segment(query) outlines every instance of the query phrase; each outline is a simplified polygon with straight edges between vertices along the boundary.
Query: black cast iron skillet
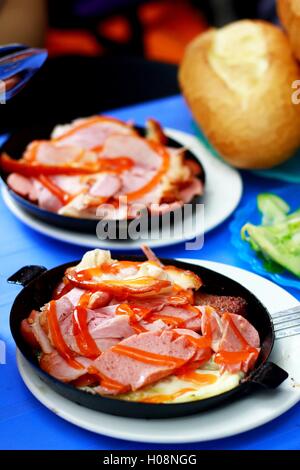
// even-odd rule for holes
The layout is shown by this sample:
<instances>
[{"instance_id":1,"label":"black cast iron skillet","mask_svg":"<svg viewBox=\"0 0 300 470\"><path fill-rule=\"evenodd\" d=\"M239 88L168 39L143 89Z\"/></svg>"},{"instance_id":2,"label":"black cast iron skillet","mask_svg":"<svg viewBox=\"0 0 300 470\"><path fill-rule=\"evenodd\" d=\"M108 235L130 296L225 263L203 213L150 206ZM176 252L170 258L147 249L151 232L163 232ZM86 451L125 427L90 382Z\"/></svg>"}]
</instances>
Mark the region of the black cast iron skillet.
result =
<instances>
[{"instance_id":1,"label":"black cast iron skillet","mask_svg":"<svg viewBox=\"0 0 300 470\"><path fill-rule=\"evenodd\" d=\"M2 180L6 186L11 196L22 209L41 220L49 224L62 228L79 232L91 233L95 234L98 220L83 218L78 218L60 215L41 208L36 204L19 195L9 188L6 182L7 176L0 167L0 175ZM15 159L20 159L27 145L34 140L39 140L48 139L54 127L54 124L42 124L39 126L29 127L14 131L0 148L0 153L6 153L11 157ZM187 149L186 154L187 158L196 162L200 165L201 171L198 177L204 185L205 181L205 173L202 165L192 152ZM171 147L179 148L183 146L177 141L167 137L167 145ZM139 127L135 127L139 134L145 136L145 128ZM199 201L199 197L195 197L191 203L194 204ZM116 225L118 231L118 222Z\"/></svg>"},{"instance_id":2,"label":"black cast iron skillet","mask_svg":"<svg viewBox=\"0 0 300 470\"><path fill-rule=\"evenodd\" d=\"M38 310L51 299L53 290L61 279L67 267L78 264L78 261L62 265L50 270L40 266L25 266L7 280L11 283L16 283L24 286L23 290L17 296L12 307L10 317L10 325L12 334L18 348L25 357L35 368L39 377L58 393L78 404L99 411L115 415L137 418L166 418L190 415L239 398L246 394L262 388L269 389L277 388L288 376L286 372L276 365L268 361L274 342L274 330L270 316L266 308L253 294L240 284L220 274L206 268L182 262L171 260L172 265L185 269L190 269L202 278L204 284L201 290L211 294L237 296L243 297L247 302L247 318L259 332L261 343L261 352L255 370L237 387L225 393L206 399L191 402L176 404L154 404L123 401L115 398L102 397L77 389L71 385L59 381L42 370L32 349L24 340L20 332L20 325L22 320L27 318L32 309ZM137 256L119 256L118 259L130 259L134 261L144 260ZM168 264L170 264L170 260L161 260Z\"/></svg>"}]
</instances>

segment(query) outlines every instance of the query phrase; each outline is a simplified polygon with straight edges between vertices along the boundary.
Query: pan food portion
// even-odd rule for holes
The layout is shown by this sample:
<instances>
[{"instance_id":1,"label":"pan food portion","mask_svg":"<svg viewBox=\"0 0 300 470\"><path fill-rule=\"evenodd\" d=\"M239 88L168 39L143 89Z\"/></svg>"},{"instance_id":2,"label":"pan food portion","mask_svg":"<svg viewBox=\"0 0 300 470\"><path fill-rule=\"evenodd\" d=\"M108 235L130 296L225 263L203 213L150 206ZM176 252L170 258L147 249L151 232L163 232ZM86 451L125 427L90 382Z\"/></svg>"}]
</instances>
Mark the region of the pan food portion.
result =
<instances>
[{"instance_id":1,"label":"pan food portion","mask_svg":"<svg viewBox=\"0 0 300 470\"><path fill-rule=\"evenodd\" d=\"M255 366L260 351L261 341L258 332L245 316L247 308L246 301L239 297L201 295L202 279L191 270L183 269L171 264L162 264L148 247L143 247L147 261L113 260L109 251L95 250L86 253L79 264L67 268L64 276L56 287L51 298L39 311L33 310L21 324L21 333L38 358L41 369L60 381L95 395L145 403L180 403L213 397L235 388Z\"/></svg>"},{"instance_id":2,"label":"pan food portion","mask_svg":"<svg viewBox=\"0 0 300 470\"><path fill-rule=\"evenodd\" d=\"M185 203L191 202L195 196L203 195L203 178L201 165L188 158L184 148L176 148L168 145L167 140L159 123L151 118L147 121L146 135L142 136L131 124L103 116L93 116L86 118L78 119L67 125L56 126L47 140L34 140L28 144L20 159L3 152L0 158L0 167L5 175L8 186L16 193L44 210L68 217L87 219L101 219L118 220L135 218L144 209L152 215L159 215L179 208Z\"/></svg>"}]
</instances>

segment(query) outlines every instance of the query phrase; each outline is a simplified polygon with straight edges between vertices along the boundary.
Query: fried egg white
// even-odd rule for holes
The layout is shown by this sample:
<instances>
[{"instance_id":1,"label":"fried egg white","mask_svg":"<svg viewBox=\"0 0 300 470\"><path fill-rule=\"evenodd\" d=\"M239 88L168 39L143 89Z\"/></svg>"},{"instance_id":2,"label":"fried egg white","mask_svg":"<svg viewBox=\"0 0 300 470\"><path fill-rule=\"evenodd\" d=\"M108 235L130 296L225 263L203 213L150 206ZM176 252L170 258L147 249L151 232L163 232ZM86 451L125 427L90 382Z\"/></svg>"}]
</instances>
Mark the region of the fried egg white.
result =
<instances>
[{"instance_id":1,"label":"fried egg white","mask_svg":"<svg viewBox=\"0 0 300 470\"><path fill-rule=\"evenodd\" d=\"M176 376L170 376L140 390L117 396L120 399L128 401L151 403L178 403L189 402L209 398L226 392L238 386L243 377L243 373L238 373L234 374L226 372L222 374L217 370L198 369L196 372L203 379L203 383L196 383L187 379L180 378Z\"/></svg>"}]
</instances>

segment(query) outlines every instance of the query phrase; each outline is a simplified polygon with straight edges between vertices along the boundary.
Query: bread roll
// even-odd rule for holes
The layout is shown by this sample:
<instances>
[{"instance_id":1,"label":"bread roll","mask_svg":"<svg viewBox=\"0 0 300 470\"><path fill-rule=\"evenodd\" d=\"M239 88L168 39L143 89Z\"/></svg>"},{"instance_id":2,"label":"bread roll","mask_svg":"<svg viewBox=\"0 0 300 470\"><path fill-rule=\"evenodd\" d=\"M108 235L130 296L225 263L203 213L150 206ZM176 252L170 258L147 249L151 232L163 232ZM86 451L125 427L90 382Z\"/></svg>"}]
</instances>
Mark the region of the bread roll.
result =
<instances>
[{"instance_id":1,"label":"bread roll","mask_svg":"<svg viewBox=\"0 0 300 470\"><path fill-rule=\"evenodd\" d=\"M300 0L278 0L277 3L278 14L280 19L288 34L293 52L296 58L300 61Z\"/></svg>"},{"instance_id":2,"label":"bread roll","mask_svg":"<svg viewBox=\"0 0 300 470\"><path fill-rule=\"evenodd\" d=\"M298 66L292 55L287 38L279 28L262 21L243 20L228 25L218 30L212 29L193 40L186 50L179 72L179 79L183 93L193 113L196 120L211 143L224 158L233 165L240 168L270 168L288 159L300 144L300 105L292 104L292 83L300 77Z\"/></svg>"}]
</instances>

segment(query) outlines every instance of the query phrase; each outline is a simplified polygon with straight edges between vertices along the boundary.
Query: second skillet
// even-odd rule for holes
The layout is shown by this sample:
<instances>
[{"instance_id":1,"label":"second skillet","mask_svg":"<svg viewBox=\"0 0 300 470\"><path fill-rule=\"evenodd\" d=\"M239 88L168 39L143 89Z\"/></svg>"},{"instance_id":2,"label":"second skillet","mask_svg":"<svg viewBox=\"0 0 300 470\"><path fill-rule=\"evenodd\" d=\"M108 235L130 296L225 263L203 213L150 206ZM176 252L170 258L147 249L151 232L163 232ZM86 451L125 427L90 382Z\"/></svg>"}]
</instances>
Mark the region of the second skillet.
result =
<instances>
[{"instance_id":1,"label":"second skillet","mask_svg":"<svg viewBox=\"0 0 300 470\"><path fill-rule=\"evenodd\" d=\"M21 208L37 218L49 224L65 229L94 234L96 231L96 227L99 220L83 218L78 218L61 215L41 208L36 204L19 195L8 187L6 181L7 175L0 169L0 175L2 180L6 186L11 196ZM48 139L53 129L54 124L42 124L39 126L29 127L25 127L19 130L12 132L6 141L0 148L0 153L6 153L11 157L17 160L21 157L27 145L34 140L39 140ZM202 165L192 152L187 149L186 154L187 158L196 162L202 170L198 176L204 186L205 182L205 173ZM177 148L183 147L181 143L168 137L166 145ZM145 136L145 128L141 127L135 127L139 134ZM199 201L200 197L195 197L190 203L194 204ZM150 214L148 219L151 219Z\"/></svg>"}]
</instances>

